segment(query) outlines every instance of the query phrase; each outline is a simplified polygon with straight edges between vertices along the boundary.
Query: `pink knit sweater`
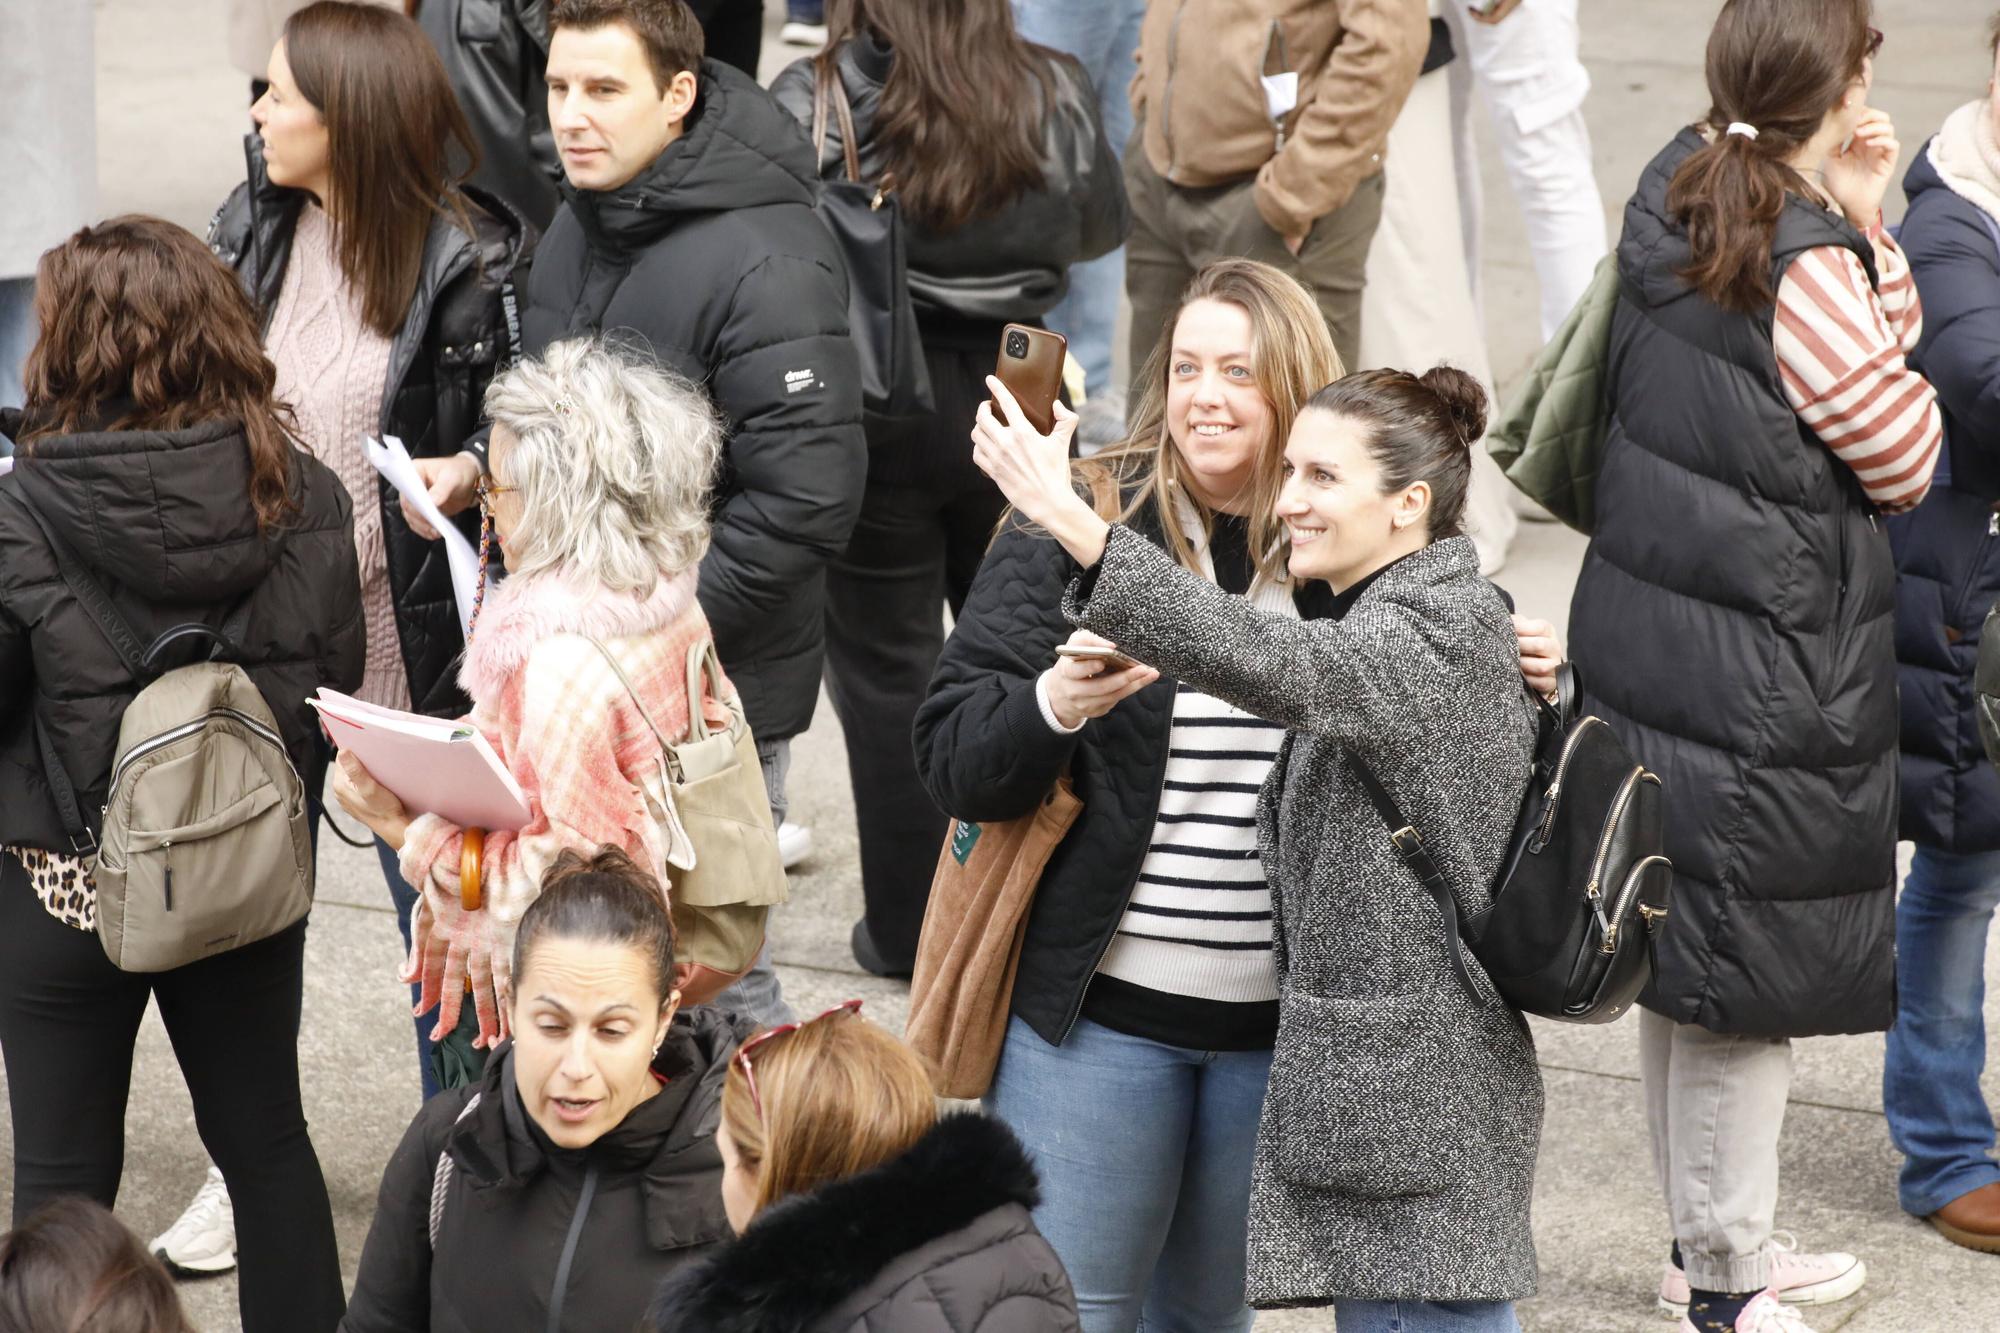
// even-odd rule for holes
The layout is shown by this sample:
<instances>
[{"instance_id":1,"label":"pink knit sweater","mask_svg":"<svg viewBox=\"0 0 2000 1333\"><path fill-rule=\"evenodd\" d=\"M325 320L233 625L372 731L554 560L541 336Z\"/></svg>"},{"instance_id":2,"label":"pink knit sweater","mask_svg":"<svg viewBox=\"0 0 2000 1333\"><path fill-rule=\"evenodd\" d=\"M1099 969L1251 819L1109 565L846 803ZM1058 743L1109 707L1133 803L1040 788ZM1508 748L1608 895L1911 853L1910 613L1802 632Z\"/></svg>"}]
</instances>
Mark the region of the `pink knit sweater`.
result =
<instances>
[{"instance_id":1,"label":"pink knit sweater","mask_svg":"<svg viewBox=\"0 0 2000 1333\"><path fill-rule=\"evenodd\" d=\"M354 534L361 575L367 653L359 698L388 707L409 709L411 702L393 609L376 472L366 459L362 437L377 432L390 361L390 342L363 321L360 292L348 283L339 266L330 221L320 208L309 203L300 212L281 289L265 344L277 370L276 396L293 407L302 444L337 475L353 500Z\"/></svg>"}]
</instances>

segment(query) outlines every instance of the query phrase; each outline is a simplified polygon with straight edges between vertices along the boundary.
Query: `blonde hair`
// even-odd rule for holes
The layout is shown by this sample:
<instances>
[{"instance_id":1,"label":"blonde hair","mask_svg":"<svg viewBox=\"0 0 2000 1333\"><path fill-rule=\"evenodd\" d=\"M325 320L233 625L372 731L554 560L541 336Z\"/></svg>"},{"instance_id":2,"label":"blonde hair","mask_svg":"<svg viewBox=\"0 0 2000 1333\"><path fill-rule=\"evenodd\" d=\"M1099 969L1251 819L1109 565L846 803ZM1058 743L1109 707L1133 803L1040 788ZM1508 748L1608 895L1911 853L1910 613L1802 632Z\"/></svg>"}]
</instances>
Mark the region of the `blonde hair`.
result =
<instances>
[{"instance_id":1,"label":"blonde hair","mask_svg":"<svg viewBox=\"0 0 2000 1333\"><path fill-rule=\"evenodd\" d=\"M1282 454L1295 418L1311 394L1346 374L1315 299L1297 281L1275 267L1248 259L1230 258L1209 263L1193 276L1133 385L1138 399L1125 440L1077 467L1081 479L1098 489L1107 475L1123 487L1138 486L1138 492L1115 519L1125 523L1149 503L1160 513L1168 549L1185 568L1198 569L1196 553L1179 523L1176 496L1185 497L1208 531L1214 516L1185 481L1186 466L1167 429L1167 393L1174 332L1183 312L1197 300L1215 300L1235 305L1247 313L1252 327L1252 371L1270 410L1270 433L1261 450L1251 485L1248 518L1250 547L1260 580L1282 583L1287 578L1283 526L1274 513L1282 482Z\"/></svg>"},{"instance_id":2,"label":"blonde hair","mask_svg":"<svg viewBox=\"0 0 2000 1333\"><path fill-rule=\"evenodd\" d=\"M716 411L698 387L637 354L595 339L552 343L539 358L522 360L495 378L485 394L484 407L496 427L505 426L518 442L509 457L506 483L518 488L522 503L519 530L506 551L510 573L521 576L568 564L609 590L649 596L659 580L696 566L709 545L708 497L723 437Z\"/></svg>"},{"instance_id":3,"label":"blonde hair","mask_svg":"<svg viewBox=\"0 0 2000 1333\"><path fill-rule=\"evenodd\" d=\"M738 1158L756 1178L755 1212L780 1200L864 1172L906 1152L934 1125L938 1113L930 1079L917 1055L899 1039L851 1010L840 1011L769 1039L750 1052L762 1114L760 1119L739 1059L731 1057L721 1111Z\"/></svg>"}]
</instances>

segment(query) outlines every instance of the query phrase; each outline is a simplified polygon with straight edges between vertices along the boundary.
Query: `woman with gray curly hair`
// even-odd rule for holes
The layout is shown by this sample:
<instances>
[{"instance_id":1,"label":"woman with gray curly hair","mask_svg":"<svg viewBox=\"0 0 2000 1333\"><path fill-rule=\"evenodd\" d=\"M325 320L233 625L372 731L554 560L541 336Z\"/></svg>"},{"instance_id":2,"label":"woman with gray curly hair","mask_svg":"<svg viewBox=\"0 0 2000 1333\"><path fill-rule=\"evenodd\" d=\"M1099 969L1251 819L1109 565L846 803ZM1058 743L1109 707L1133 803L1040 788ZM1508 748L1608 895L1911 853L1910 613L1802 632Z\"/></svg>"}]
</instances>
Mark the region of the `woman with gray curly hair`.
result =
<instances>
[{"instance_id":1,"label":"woman with gray curly hair","mask_svg":"<svg viewBox=\"0 0 2000 1333\"><path fill-rule=\"evenodd\" d=\"M412 815L347 752L339 756L334 789L341 804L399 852L402 873L421 892L404 979L423 982L418 1014L440 1006L434 1042L455 1028L468 980L479 1021L478 1047L490 1048L506 1035L511 999L510 958L515 928L550 865L567 849L590 855L604 844L619 846L664 882L672 847L648 800L658 805L659 736L678 739L689 730L688 656L712 632L696 599L696 568L709 543L708 492L720 445L719 421L702 392L682 379L600 342L563 341L495 378L484 399L494 429L479 495L485 532L500 543L511 572L476 612L459 680L474 703L470 717L527 794L531 818L519 831L460 828L433 814ZM689 977L685 968L679 982L689 1003L707 997L733 977ZM726 721L727 682L722 696L698 701L712 725Z\"/></svg>"}]
</instances>

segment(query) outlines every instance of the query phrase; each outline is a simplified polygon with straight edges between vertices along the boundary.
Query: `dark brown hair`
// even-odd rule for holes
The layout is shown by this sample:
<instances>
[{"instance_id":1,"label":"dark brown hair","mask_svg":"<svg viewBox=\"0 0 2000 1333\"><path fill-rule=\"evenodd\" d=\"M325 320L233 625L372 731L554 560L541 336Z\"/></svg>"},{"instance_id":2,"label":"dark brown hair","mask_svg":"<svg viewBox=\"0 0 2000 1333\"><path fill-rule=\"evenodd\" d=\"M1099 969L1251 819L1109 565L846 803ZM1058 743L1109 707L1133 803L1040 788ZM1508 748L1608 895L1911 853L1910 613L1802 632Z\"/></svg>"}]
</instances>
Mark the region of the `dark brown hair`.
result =
<instances>
[{"instance_id":1,"label":"dark brown hair","mask_svg":"<svg viewBox=\"0 0 2000 1333\"><path fill-rule=\"evenodd\" d=\"M615 845L605 845L588 859L573 851L564 851L543 875L540 894L522 915L514 943L512 970L518 984L535 949L544 937L594 941L638 950L646 959L662 1005L673 992L675 933L662 884Z\"/></svg>"},{"instance_id":2,"label":"dark brown hair","mask_svg":"<svg viewBox=\"0 0 2000 1333\"><path fill-rule=\"evenodd\" d=\"M1989 21L1988 29L1989 33L1989 59L2000 59L2000 11L1996 11Z\"/></svg>"},{"instance_id":3,"label":"dark brown hair","mask_svg":"<svg viewBox=\"0 0 2000 1333\"><path fill-rule=\"evenodd\" d=\"M829 51L865 30L879 37L895 53L875 117L873 135L883 148L887 173L904 210L913 219L934 230L950 231L1044 184L1041 149L1043 118L1054 113L1056 88L1052 61L1067 58L1019 37L1008 0L832 0L827 9Z\"/></svg>"},{"instance_id":4,"label":"dark brown hair","mask_svg":"<svg viewBox=\"0 0 2000 1333\"><path fill-rule=\"evenodd\" d=\"M420 27L409 19L377 5L321 0L292 15L283 28L285 55L300 94L320 113L328 132L335 247L344 277L360 291L364 320L385 339L400 328L418 286L431 221L442 213L471 232L457 185L478 163L477 147L440 58Z\"/></svg>"},{"instance_id":5,"label":"dark brown hair","mask_svg":"<svg viewBox=\"0 0 2000 1333\"><path fill-rule=\"evenodd\" d=\"M1668 208L1687 231L1693 259L1679 274L1708 300L1727 310L1755 313L1774 302L1769 273L1775 230L1789 192L1813 196L1812 188L1784 161L1817 134L1825 118L1862 72L1870 45L1868 0L1727 0L1708 40L1705 73L1713 104L1705 120L1715 139L1682 162L1669 186ZM1755 127L1756 137L1726 132L1734 121Z\"/></svg>"},{"instance_id":6,"label":"dark brown hair","mask_svg":"<svg viewBox=\"0 0 2000 1333\"><path fill-rule=\"evenodd\" d=\"M1423 480L1432 492L1427 522L1432 541L1461 535L1472 464L1471 449L1485 431L1487 398L1479 382L1465 371L1439 364L1420 376L1402 370L1376 369L1349 375L1317 391L1300 411L1320 410L1334 413L1369 426L1368 452L1382 470L1381 492L1388 495Z\"/></svg>"},{"instance_id":7,"label":"dark brown hair","mask_svg":"<svg viewBox=\"0 0 2000 1333\"><path fill-rule=\"evenodd\" d=\"M35 439L85 430L175 430L225 418L240 422L248 445L251 501L261 530L268 530L297 506L290 493L294 451L285 429L288 412L273 399L276 370L262 350L260 320L235 275L192 234L175 224L144 215L124 215L84 229L44 255L37 268L35 303L40 335L27 361L24 379L29 421L22 443L30 452ZM129 400L129 410L107 422L100 414L116 400Z\"/></svg>"},{"instance_id":8,"label":"dark brown hair","mask_svg":"<svg viewBox=\"0 0 2000 1333\"><path fill-rule=\"evenodd\" d=\"M106 1208L84 1198L72 1196L54 1200L0 1240L0 1329L25 1333L194 1333L169 1274Z\"/></svg>"},{"instance_id":9,"label":"dark brown hair","mask_svg":"<svg viewBox=\"0 0 2000 1333\"><path fill-rule=\"evenodd\" d=\"M549 17L551 32L563 29L591 31L616 23L626 25L638 38L645 51L658 94L664 96L675 75L682 72L699 73L705 50L705 34L697 18L684 0L560 0Z\"/></svg>"}]
</instances>

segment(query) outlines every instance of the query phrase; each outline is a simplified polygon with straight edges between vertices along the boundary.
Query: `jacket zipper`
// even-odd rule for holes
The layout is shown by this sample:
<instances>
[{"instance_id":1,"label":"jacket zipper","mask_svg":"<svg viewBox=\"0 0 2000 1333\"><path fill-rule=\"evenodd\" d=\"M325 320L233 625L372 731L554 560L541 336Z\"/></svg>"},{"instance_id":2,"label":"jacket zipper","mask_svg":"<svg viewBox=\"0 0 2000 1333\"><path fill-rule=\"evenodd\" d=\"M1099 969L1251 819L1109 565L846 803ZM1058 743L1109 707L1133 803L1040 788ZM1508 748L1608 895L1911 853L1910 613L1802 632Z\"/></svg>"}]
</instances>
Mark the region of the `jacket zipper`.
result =
<instances>
[{"instance_id":1,"label":"jacket zipper","mask_svg":"<svg viewBox=\"0 0 2000 1333\"><path fill-rule=\"evenodd\" d=\"M1552 833L1561 793L1562 784L1572 757L1583 734L1591 725L1604 725L1599 717L1591 714L1580 721L1566 741L1554 775L1546 793L1546 803L1542 818L1528 848L1530 854L1539 854L1545 847Z\"/></svg>"},{"instance_id":2,"label":"jacket zipper","mask_svg":"<svg viewBox=\"0 0 2000 1333\"><path fill-rule=\"evenodd\" d=\"M1665 856L1655 854L1642 859L1628 874L1626 883L1620 894L1613 912L1609 929L1600 947L1600 952L1609 955L1616 952L1618 934L1647 868L1656 863L1672 865Z\"/></svg>"},{"instance_id":3,"label":"jacket zipper","mask_svg":"<svg viewBox=\"0 0 2000 1333\"><path fill-rule=\"evenodd\" d=\"M173 869L171 861L171 849L173 844L170 838L162 841L161 848L165 856L163 887L164 905L167 912L173 912Z\"/></svg>"},{"instance_id":4,"label":"jacket zipper","mask_svg":"<svg viewBox=\"0 0 2000 1333\"><path fill-rule=\"evenodd\" d=\"M570 1276L581 1233L594 1198L598 1181L598 1167L594 1159L586 1168L576 1211L571 1220L560 1256L549 1301L548 1333L560 1333Z\"/></svg>"},{"instance_id":5,"label":"jacket zipper","mask_svg":"<svg viewBox=\"0 0 2000 1333\"><path fill-rule=\"evenodd\" d=\"M1608 935L1614 934L1612 923L1605 914L1600 881L1608 855L1610 843L1639 783L1643 780L1659 781L1641 767L1635 767L1622 783L1601 833L1592 864L1591 876L1585 891L1600 927L1601 934Z\"/></svg>"},{"instance_id":6,"label":"jacket zipper","mask_svg":"<svg viewBox=\"0 0 2000 1333\"><path fill-rule=\"evenodd\" d=\"M1142 851L1110 929L1097 950L1083 984L1074 1000L1057 1044L1065 1043L1078 1019L1091 982L1113 942L1132 894L1135 890L1146 859L1146 853ZM1163 759L1155 795L1154 816L1157 825L1159 807L1163 798L1168 762ZM1163 747L1171 746L1172 709L1170 701L1167 717L1167 736L1162 740ZM1274 936L1276 929L1274 892Z\"/></svg>"},{"instance_id":7,"label":"jacket zipper","mask_svg":"<svg viewBox=\"0 0 2000 1333\"><path fill-rule=\"evenodd\" d=\"M276 748L295 778L300 779L280 736L256 719L233 708L218 707L203 716L150 738L126 753L113 770L102 811L107 811L115 799L121 779L131 766L146 755L205 730L213 718L223 716L233 719Z\"/></svg>"},{"instance_id":8,"label":"jacket zipper","mask_svg":"<svg viewBox=\"0 0 2000 1333\"><path fill-rule=\"evenodd\" d=\"M1171 181L1176 163L1171 117L1172 93L1178 53L1178 36L1186 5L1186 0L1180 0L1169 28L1168 37L1167 69L1161 97L1161 123L1163 136L1168 150L1167 179Z\"/></svg>"}]
</instances>

